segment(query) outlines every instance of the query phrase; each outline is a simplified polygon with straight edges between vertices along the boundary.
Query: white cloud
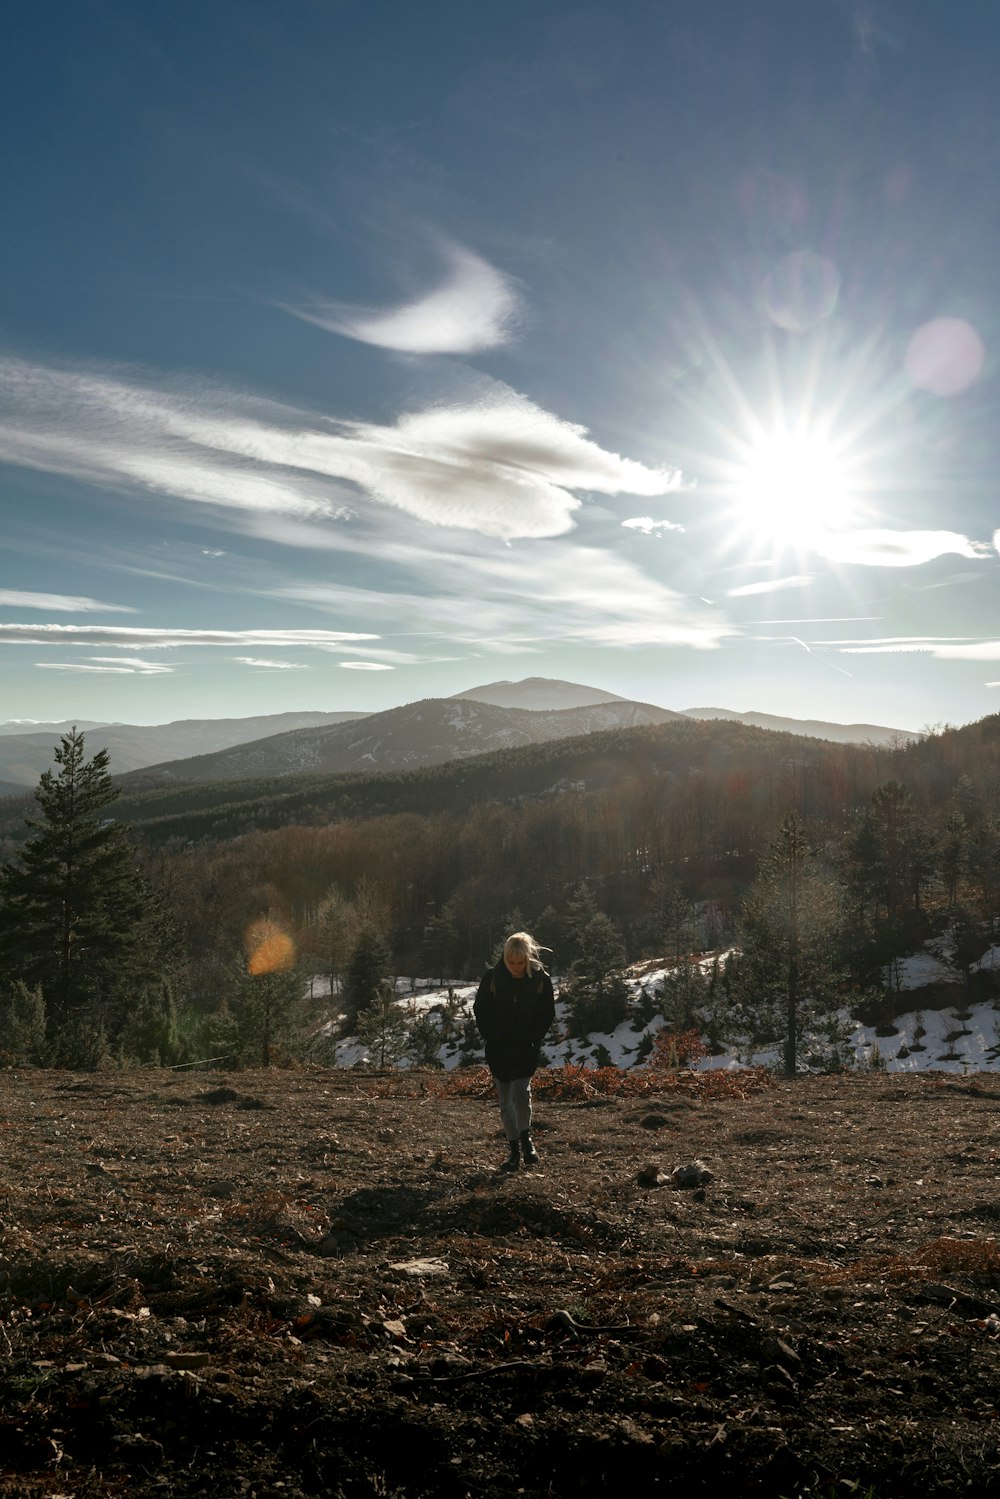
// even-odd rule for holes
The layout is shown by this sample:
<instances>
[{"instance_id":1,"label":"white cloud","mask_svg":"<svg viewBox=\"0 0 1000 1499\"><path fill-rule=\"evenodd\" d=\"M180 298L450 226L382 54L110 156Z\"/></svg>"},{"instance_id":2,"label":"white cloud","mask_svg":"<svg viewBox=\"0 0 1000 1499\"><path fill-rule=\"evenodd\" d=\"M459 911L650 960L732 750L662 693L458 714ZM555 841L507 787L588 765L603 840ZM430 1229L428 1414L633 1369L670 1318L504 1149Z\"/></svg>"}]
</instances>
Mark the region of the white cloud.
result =
<instances>
[{"instance_id":1,"label":"white cloud","mask_svg":"<svg viewBox=\"0 0 1000 1499\"><path fill-rule=\"evenodd\" d=\"M885 643L839 647L841 654L889 654L902 653L934 655L938 654L933 646L927 642L916 640L894 643Z\"/></svg>"},{"instance_id":2,"label":"white cloud","mask_svg":"<svg viewBox=\"0 0 1000 1499\"><path fill-rule=\"evenodd\" d=\"M9 589L0 589L0 606L79 613L88 612L107 612L134 613L139 612L128 606L109 604L86 597L24 591Z\"/></svg>"},{"instance_id":3,"label":"white cloud","mask_svg":"<svg viewBox=\"0 0 1000 1499\"><path fill-rule=\"evenodd\" d=\"M908 567L921 565L942 555L954 553L970 558L979 558L990 554L988 546L951 531L909 531L884 529L837 533L824 533L816 543L816 550L829 560L844 563L872 566Z\"/></svg>"},{"instance_id":4,"label":"white cloud","mask_svg":"<svg viewBox=\"0 0 1000 1499\"><path fill-rule=\"evenodd\" d=\"M988 640L978 642L961 644L957 643L943 645L936 648L935 653L940 659L983 661L1000 661L1000 640Z\"/></svg>"},{"instance_id":5,"label":"white cloud","mask_svg":"<svg viewBox=\"0 0 1000 1499\"><path fill-rule=\"evenodd\" d=\"M393 670L393 667L385 663L381 663L366 661L343 661L338 664L344 669L349 669L369 671L386 671Z\"/></svg>"},{"instance_id":6,"label":"white cloud","mask_svg":"<svg viewBox=\"0 0 1000 1499\"><path fill-rule=\"evenodd\" d=\"M726 590L727 597L742 597L773 593L788 589L806 586L812 582L812 575L794 575L781 578L770 579L739 586Z\"/></svg>"},{"instance_id":7,"label":"white cloud","mask_svg":"<svg viewBox=\"0 0 1000 1499\"><path fill-rule=\"evenodd\" d=\"M91 657L90 660L101 665L112 665L118 668L124 667L134 671L139 674L155 675L160 674L170 674L175 671L175 667L171 665L151 663L139 658Z\"/></svg>"},{"instance_id":8,"label":"white cloud","mask_svg":"<svg viewBox=\"0 0 1000 1499\"><path fill-rule=\"evenodd\" d=\"M95 665L84 663L65 663L35 662L37 668L67 672L106 674L147 675L172 674L174 667L150 667L146 663L105 665Z\"/></svg>"},{"instance_id":9,"label":"white cloud","mask_svg":"<svg viewBox=\"0 0 1000 1499\"><path fill-rule=\"evenodd\" d=\"M335 644L322 647L329 654L362 656L368 660L377 660L393 666L420 665L441 663L461 659L454 656L419 654L392 649L372 649L368 647Z\"/></svg>"},{"instance_id":10,"label":"white cloud","mask_svg":"<svg viewBox=\"0 0 1000 1499\"><path fill-rule=\"evenodd\" d=\"M447 268L446 280L433 291L414 302L389 309L367 309L322 302L303 307L285 305L285 310L308 322L332 332L371 345L413 354L467 353L494 347L510 341L522 302L510 279L476 254L447 240L440 245Z\"/></svg>"},{"instance_id":11,"label":"white cloud","mask_svg":"<svg viewBox=\"0 0 1000 1499\"><path fill-rule=\"evenodd\" d=\"M97 646L131 649L159 649L183 646L284 646L321 648L328 644L343 641L377 640L379 635L329 630L249 630L239 631L67 625L46 623L36 625L0 624L0 643L19 643Z\"/></svg>"},{"instance_id":12,"label":"white cloud","mask_svg":"<svg viewBox=\"0 0 1000 1499\"><path fill-rule=\"evenodd\" d=\"M254 668L270 670L306 670L311 669L304 664L286 662L242 656L236 656L231 658L235 662Z\"/></svg>"},{"instance_id":13,"label":"white cloud","mask_svg":"<svg viewBox=\"0 0 1000 1499\"><path fill-rule=\"evenodd\" d=\"M504 386L479 380L472 400L404 415L392 426L335 421L214 388L163 391L107 373L51 368L0 358L0 460L67 475L89 483L144 489L254 517L296 517L344 534L359 492L428 524L453 527L501 539L551 537L568 531L581 501L573 491L661 495L680 487L681 475L671 468L654 469L601 448L582 427L560 419Z\"/></svg>"},{"instance_id":14,"label":"white cloud","mask_svg":"<svg viewBox=\"0 0 1000 1499\"><path fill-rule=\"evenodd\" d=\"M1000 661L1000 639L977 640L966 637L916 637L892 637L868 641L834 640L814 641L813 645L832 647L845 654L917 653L927 654L941 660Z\"/></svg>"},{"instance_id":15,"label":"white cloud","mask_svg":"<svg viewBox=\"0 0 1000 1499\"><path fill-rule=\"evenodd\" d=\"M714 609L694 603L616 554L557 539L532 547L453 552L444 566L440 555L429 548L384 545L383 558L417 575L422 588L397 593L299 584L277 590L276 595L351 617L377 607L383 635L418 632L447 636L448 642L492 650L523 650L554 641L581 641L617 646L657 644L713 648L732 629Z\"/></svg>"},{"instance_id":16,"label":"white cloud","mask_svg":"<svg viewBox=\"0 0 1000 1499\"><path fill-rule=\"evenodd\" d=\"M652 535L667 531L676 531L683 532L685 528L681 524L665 519L657 519L647 516L628 518L621 522L622 527L639 531L646 535Z\"/></svg>"}]
</instances>

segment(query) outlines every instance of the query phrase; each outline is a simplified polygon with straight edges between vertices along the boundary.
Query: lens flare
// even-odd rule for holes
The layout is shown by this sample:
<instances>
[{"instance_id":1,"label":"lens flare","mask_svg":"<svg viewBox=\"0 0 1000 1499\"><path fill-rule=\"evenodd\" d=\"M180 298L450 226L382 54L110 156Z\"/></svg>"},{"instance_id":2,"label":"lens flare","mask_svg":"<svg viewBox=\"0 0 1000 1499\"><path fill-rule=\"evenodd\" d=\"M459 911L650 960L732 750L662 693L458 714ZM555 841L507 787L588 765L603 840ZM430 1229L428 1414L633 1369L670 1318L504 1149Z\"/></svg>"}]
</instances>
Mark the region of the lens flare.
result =
<instances>
[{"instance_id":1,"label":"lens flare","mask_svg":"<svg viewBox=\"0 0 1000 1499\"><path fill-rule=\"evenodd\" d=\"M247 972L251 977L291 969L296 961L296 947L292 938L272 918L261 918L249 925L243 941L247 952Z\"/></svg>"},{"instance_id":2,"label":"lens flare","mask_svg":"<svg viewBox=\"0 0 1000 1499\"><path fill-rule=\"evenodd\" d=\"M925 324L913 334L905 354L905 369L913 385L940 397L957 395L975 383L984 369L986 361L986 347L978 331L963 318L938 317Z\"/></svg>"}]
</instances>

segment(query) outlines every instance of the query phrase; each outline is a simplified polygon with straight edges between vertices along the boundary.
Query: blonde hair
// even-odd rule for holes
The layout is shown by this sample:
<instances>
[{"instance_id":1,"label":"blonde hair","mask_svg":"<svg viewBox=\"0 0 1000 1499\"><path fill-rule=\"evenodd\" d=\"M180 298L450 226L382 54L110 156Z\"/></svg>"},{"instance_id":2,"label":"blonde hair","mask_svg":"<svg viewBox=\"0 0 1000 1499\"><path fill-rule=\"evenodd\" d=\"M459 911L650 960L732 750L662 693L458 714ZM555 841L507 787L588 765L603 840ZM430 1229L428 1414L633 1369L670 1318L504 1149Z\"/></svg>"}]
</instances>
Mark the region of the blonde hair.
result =
<instances>
[{"instance_id":1,"label":"blonde hair","mask_svg":"<svg viewBox=\"0 0 1000 1499\"><path fill-rule=\"evenodd\" d=\"M541 947L531 934L524 932L515 932L508 936L504 942L503 951L504 959L513 951L523 955L527 960L529 969L533 972L546 972L541 956L542 952L549 952L551 949Z\"/></svg>"}]
</instances>

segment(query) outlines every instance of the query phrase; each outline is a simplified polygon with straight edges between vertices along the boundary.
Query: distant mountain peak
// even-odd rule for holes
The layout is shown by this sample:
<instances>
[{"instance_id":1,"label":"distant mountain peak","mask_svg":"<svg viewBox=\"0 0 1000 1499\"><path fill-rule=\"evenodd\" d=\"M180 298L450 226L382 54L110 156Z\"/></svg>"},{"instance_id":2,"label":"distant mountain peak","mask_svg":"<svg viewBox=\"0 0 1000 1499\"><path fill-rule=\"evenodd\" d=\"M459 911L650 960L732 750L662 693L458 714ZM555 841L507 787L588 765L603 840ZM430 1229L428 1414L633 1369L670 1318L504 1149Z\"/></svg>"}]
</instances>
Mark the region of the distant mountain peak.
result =
<instances>
[{"instance_id":1,"label":"distant mountain peak","mask_svg":"<svg viewBox=\"0 0 1000 1499\"><path fill-rule=\"evenodd\" d=\"M630 701L614 693L581 684L535 676L515 682L503 680L483 685L452 695L454 699L468 699L501 707L526 709L532 711L548 711L596 706L601 703Z\"/></svg>"}]
</instances>

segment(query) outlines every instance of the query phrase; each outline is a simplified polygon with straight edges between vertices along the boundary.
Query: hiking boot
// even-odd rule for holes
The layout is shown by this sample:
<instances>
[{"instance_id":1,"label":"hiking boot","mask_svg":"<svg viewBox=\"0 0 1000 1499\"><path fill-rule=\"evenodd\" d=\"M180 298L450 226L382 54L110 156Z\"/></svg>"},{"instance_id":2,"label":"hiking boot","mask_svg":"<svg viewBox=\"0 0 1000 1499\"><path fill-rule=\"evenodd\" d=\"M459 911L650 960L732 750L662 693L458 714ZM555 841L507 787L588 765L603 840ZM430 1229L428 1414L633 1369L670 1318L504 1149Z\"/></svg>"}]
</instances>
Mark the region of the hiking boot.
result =
<instances>
[{"instance_id":1,"label":"hiking boot","mask_svg":"<svg viewBox=\"0 0 1000 1499\"><path fill-rule=\"evenodd\" d=\"M519 1170L520 1162L519 1142L515 1140L507 1143L509 1143L509 1152L507 1158L500 1164L499 1170L505 1172L513 1172Z\"/></svg>"},{"instance_id":2,"label":"hiking boot","mask_svg":"<svg viewBox=\"0 0 1000 1499\"><path fill-rule=\"evenodd\" d=\"M539 1156L531 1138L529 1131L523 1131L520 1137L520 1143L525 1165L529 1166L537 1164Z\"/></svg>"}]
</instances>

